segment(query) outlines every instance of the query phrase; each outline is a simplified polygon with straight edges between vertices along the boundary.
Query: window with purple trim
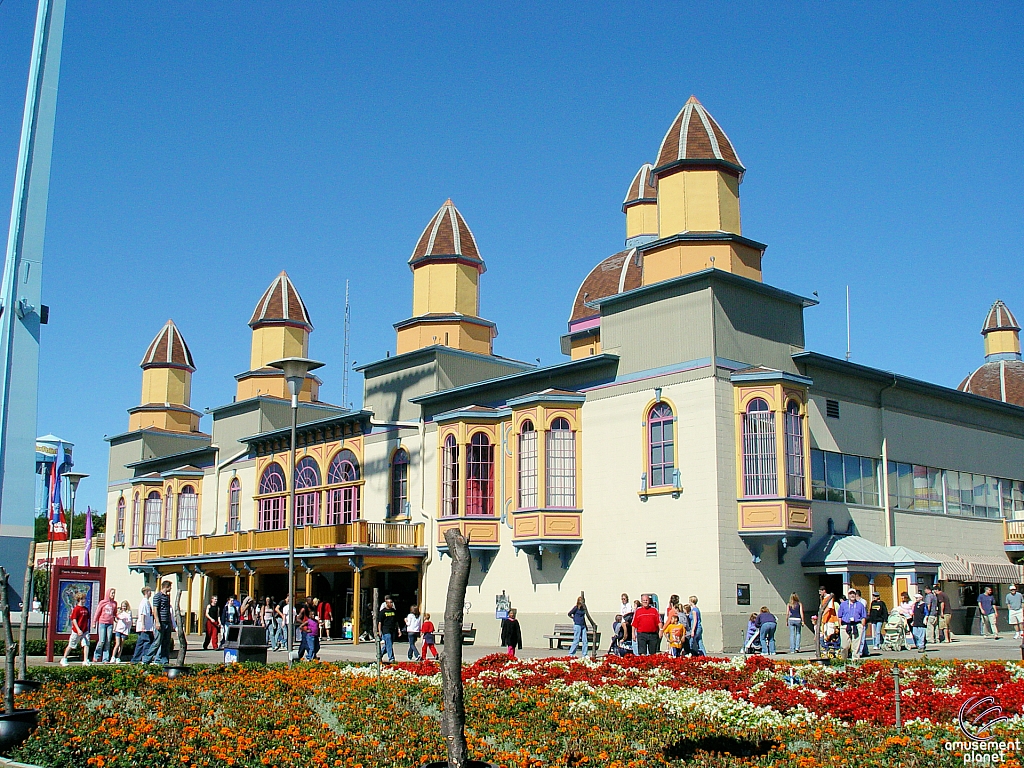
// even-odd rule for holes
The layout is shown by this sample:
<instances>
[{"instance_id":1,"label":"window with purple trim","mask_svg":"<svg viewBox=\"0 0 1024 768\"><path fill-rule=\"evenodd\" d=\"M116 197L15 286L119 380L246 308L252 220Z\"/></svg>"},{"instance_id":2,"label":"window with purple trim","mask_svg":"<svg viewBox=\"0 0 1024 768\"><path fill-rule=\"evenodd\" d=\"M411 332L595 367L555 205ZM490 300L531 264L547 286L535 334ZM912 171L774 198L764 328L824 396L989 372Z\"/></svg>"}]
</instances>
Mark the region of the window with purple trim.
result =
<instances>
[{"instance_id":1,"label":"window with purple trim","mask_svg":"<svg viewBox=\"0 0 1024 768\"><path fill-rule=\"evenodd\" d=\"M803 439L803 417L800 412L800 404L794 400L789 400L786 407L785 422L785 437L787 480L787 493L789 497L800 498L807 498L805 470L805 461Z\"/></svg>"},{"instance_id":2,"label":"window with purple trim","mask_svg":"<svg viewBox=\"0 0 1024 768\"><path fill-rule=\"evenodd\" d=\"M399 448L395 453L392 459L391 465L389 517L406 517L408 504L408 487L409 455L405 449Z\"/></svg>"},{"instance_id":3,"label":"window with purple trim","mask_svg":"<svg viewBox=\"0 0 1024 768\"><path fill-rule=\"evenodd\" d=\"M457 516L459 511L459 449L454 435L448 435L444 443L442 461L442 517L448 517Z\"/></svg>"},{"instance_id":4,"label":"window with purple trim","mask_svg":"<svg viewBox=\"0 0 1024 768\"><path fill-rule=\"evenodd\" d=\"M135 493L133 499L132 513L131 544L132 547L137 547L139 543L141 527L140 526L140 497L138 493Z\"/></svg>"},{"instance_id":5,"label":"window with purple trim","mask_svg":"<svg viewBox=\"0 0 1024 768\"><path fill-rule=\"evenodd\" d=\"M576 508L576 456L575 435L567 419L559 417L553 420L546 436L546 506L558 508Z\"/></svg>"},{"instance_id":6,"label":"window with purple trim","mask_svg":"<svg viewBox=\"0 0 1024 768\"><path fill-rule=\"evenodd\" d=\"M518 462L518 469L519 509L535 508L538 504L538 451L537 434L532 421L527 420L522 423L518 444L519 449Z\"/></svg>"},{"instance_id":7,"label":"window with purple trim","mask_svg":"<svg viewBox=\"0 0 1024 768\"><path fill-rule=\"evenodd\" d=\"M142 546L147 547L155 546L160 534L162 500L160 491L154 490L148 494L144 504Z\"/></svg>"},{"instance_id":8,"label":"window with purple trim","mask_svg":"<svg viewBox=\"0 0 1024 768\"><path fill-rule=\"evenodd\" d=\"M232 480L229 486L229 514L227 532L237 532L240 528L240 484L237 478Z\"/></svg>"},{"instance_id":9,"label":"window with purple trim","mask_svg":"<svg viewBox=\"0 0 1024 768\"><path fill-rule=\"evenodd\" d=\"M198 496L191 485L182 486L177 498L176 538L180 539L196 535L198 512Z\"/></svg>"},{"instance_id":10,"label":"window with purple trim","mask_svg":"<svg viewBox=\"0 0 1024 768\"><path fill-rule=\"evenodd\" d=\"M285 502L286 480L283 470L279 464L273 462L267 466L261 477L258 490L261 496L275 494L274 496L265 497L258 500L258 508L257 521L259 530L277 530L285 528Z\"/></svg>"},{"instance_id":11,"label":"window with purple trim","mask_svg":"<svg viewBox=\"0 0 1024 768\"><path fill-rule=\"evenodd\" d=\"M479 432L474 434L468 447L467 458L466 499L466 515L494 515L494 470L493 447L486 434Z\"/></svg>"},{"instance_id":12,"label":"window with purple trim","mask_svg":"<svg viewBox=\"0 0 1024 768\"><path fill-rule=\"evenodd\" d=\"M320 499L320 493L315 489L321 485L319 467L316 461L311 457L307 456L298 461L295 468L295 486L296 490L295 503L295 526L319 525Z\"/></svg>"},{"instance_id":13,"label":"window with purple trim","mask_svg":"<svg viewBox=\"0 0 1024 768\"><path fill-rule=\"evenodd\" d=\"M164 506L164 515L162 533L162 538L167 539L173 538L174 532L174 521L173 517L174 505L174 499L171 487L169 485L166 489L166 494Z\"/></svg>"},{"instance_id":14,"label":"window with purple trim","mask_svg":"<svg viewBox=\"0 0 1024 768\"><path fill-rule=\"evenodd\" d=\"M327 482L328 486L342 486L329 488L327 495L327 524L332 525L349 524L360 518L360 486L355 484L360 480L359 463L354 453L347 448L336 454L329 465Z\"/></svg>"},{"instance_id":15,"label":"window with purple trim","mask_svg":"<svg viewBox=\"0 0 1024 768\"><path fill-rule=\"evenodd\" d=\"M118 499L117 505L116 522L115 537L114 541L118 544L124 544L125 536L125 524L126 504L123 496Z\"/></svg>"},{"instance_id":16,"label":"window with purple trim","mask_svg":"<svg viewBox=\"0 0 1024 768\"><path fill-rule=\"evenodd\" d=\"M648 435L649 451L648 460L649 464L648 485L654 487L674 485L675 481L674 415L670 406L666 402L655 403L648 413Z\"/></svg>"},{"instance_id":17,"label":"window with purple trim","mask_svg":"<svg viewBox=\"0 0 1024 768\"><path fill-rule=\"evenodd\" d=\"M755 397L748 405L743 417L743 454L744 496L749 497L769 497L776 496L778 492L777 466L774 416L765 400Z\"/></svg>"}]
</instances>

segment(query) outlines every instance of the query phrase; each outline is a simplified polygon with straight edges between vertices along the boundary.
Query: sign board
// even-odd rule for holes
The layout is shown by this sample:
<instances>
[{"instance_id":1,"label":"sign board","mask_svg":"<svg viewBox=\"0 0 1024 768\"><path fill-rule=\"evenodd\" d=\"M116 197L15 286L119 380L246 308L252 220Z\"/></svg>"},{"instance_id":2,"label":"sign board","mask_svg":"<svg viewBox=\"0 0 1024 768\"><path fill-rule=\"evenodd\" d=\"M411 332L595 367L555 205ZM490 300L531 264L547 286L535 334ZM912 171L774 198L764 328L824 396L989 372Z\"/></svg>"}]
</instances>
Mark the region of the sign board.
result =
<instances>
[{"instance_id":1,"label":"sign board","mask_svg":"<svg viewBox=\"0 0 1024 768\"><path fill-rule=\"evenodd\" d=\"M510 597L506 596L504 589L501 595L496 595L496 619L507 619L511 608L511 602Z\"/></svg>"},{"instance_id":2,"label":"sign board","mask_svg":"<svg viewBox=\"0 0 1024 768\"><path fill-rule=\"evenodd\" d=\"M58 639L67 640L70 636L70 615L80 593L86 596L86 607L90 614L90 635L96 635L96 621L99 604L102 600L105 592L105 567L89 567L57 564L52 567L49 600L49 619L47 637L47 660L54 661L54 642Z\"/></svg>"},{"instance_id":3,"label":"sign board","mask_svg":"<svg viewBox=\"0 0 1024 768\"><path fill-rule=\"evenodd\" d=\"M750 584L737 584L737 605L750 605Z\"/></svg>"}]
</instances>

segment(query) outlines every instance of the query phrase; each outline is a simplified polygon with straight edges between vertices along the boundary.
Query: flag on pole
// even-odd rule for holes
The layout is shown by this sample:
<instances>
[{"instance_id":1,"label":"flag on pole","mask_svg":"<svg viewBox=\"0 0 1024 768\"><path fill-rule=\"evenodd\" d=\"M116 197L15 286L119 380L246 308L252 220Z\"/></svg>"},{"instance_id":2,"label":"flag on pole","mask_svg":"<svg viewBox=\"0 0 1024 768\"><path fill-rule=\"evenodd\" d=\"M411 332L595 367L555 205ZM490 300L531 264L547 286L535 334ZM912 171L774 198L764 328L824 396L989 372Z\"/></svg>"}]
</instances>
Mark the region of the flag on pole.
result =
<instances>
[{"instance_id":1,"label":"flag on pole","mask_svg":"<svg viewBox=\"0 0 1024 768\"><path fill-rule=\"evenodd\" d=\"M85 524L85 530L84 565L88 568L90 565L90 553L92 545L93 531L93 520L92 518L91 505L87 509Z\"/></svg>"},{"instance_id":2,"label":"flag on pole","mask_svg":"<svg viewBox=\"0 0 1024 768\"><path fill-rule=\"evenodd\" d=\"M70 537L61 499L61 473L68 462L63 443L58 443L58 451L51 468L48 520L48 541L65 541Z\"/></svg>"}]
</instances>

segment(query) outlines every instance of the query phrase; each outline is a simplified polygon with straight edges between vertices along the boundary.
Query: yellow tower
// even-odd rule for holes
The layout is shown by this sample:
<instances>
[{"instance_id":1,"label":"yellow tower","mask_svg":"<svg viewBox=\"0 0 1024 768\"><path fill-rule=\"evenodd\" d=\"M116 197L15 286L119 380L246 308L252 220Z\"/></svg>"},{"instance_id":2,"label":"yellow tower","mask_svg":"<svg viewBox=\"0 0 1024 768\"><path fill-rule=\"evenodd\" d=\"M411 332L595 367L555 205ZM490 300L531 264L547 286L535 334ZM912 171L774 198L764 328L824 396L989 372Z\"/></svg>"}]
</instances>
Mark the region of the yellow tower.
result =
<instances>
[{"instance_id":1,"label":"yellow tower","mask_svg":"<svg viewBox=\"0 0 1024 768\"><path fill-rule=\"evenodd\" d=\"M261 297L249 322L252 332L250 370L237 375L237 401L259 396L268 396L286 399L290 397L282 371L267 366L271 361L289 357L307 357L309 335L313 328L305 305L286 272L281 271ZM299 394L299 400L317 402L320 380L309 373Z\"/></svg>"},{"instance_id":2,"label":"yellow tower","mask_svg":"<svg viewBox=\"0 0 1024 768\"><path fill-rule=\"evenodd\" d=\"M479 279L485 268L472 233L459 211L449 198L432 218L420 237L408 262L413 273L413 317L394 325L397 335L397 353L401 354L434 345L441 345L481 354L492 354L492 340L497 333L495 324L479 317Z\"/></svg>"},{"instance_id":3,"label":"yellow tower","mask_svg":"<svg viewBox=\"0 0 1024 768\"><path fill-rule=\"evenodd\" d=\"M658 238L658 193L653 174L653 165L645 162L634 176L622 205L622 209L626 216L626 234L625 247L632 248L645 244Z\"/></svg>"},{"instance_id":4,"label":"yellow tower","mask_svg":"<svg viewBox=\"0 0 1024 768\"><path fill-rule=\"evenodd\" d=\"M1001 360L1021 360L1020 327L1015 318L1002 300L996 300L992 306L986 318L982 331L986 360L990 362Z\"/></svg>"},{"instance_id":5,"label":"yellow tower","mask_svg":"<svg viewBox=\"0 0 1024 768\"><path fill-rule=\"evenodd\" d=\"M143 370L141 404L129 410L129 430L158 429L176 432L195 433L199 431L200 413L190 408L191 378L195 368L191 353L184 339L172 320L168 320L150 344L140 365Z\"/></svg>"},{"instance_id":6,"label":"yellow tower","mask_svg":"<svg viewBox=\"0 0 1024 768\"><path fill-rule=\"evenodd\" d=\"M761 281L761 259L766 246L743 237L741 231L739 188L745 170L729 138L696 98L691 96L673 122L663 140L652 173L657 187L658 239L642 247L644 272L643 283L648 284L711 268L720 269Z\"/></svg>"}]
</instances>

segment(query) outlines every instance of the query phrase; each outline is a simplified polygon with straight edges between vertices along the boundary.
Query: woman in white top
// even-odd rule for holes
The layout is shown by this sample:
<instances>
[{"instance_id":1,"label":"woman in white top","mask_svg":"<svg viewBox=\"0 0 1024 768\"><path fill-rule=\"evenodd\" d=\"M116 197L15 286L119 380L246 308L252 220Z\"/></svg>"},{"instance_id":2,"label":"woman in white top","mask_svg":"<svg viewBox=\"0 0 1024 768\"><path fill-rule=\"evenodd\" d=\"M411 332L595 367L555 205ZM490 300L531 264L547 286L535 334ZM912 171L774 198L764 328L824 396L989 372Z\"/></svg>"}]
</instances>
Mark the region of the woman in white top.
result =
<instances>
[{"instance_id":1,"label":"woman in white top","mask_svg":"<svg viewBox=\"0 0 1024 768\"><path fill-rule=\"evenodd\" d=\"M419 610L417 606L411 606L410 612L405 619L405 622L409 645L408 656L409 660L420 661L420 653L417 644L420 636L422 623Z\"/></svg>"},{"instance_id":2,"label":"woman in white top","mask_svg":"<svg viewBox=\"0 0 1024 768\"><path fill-rule=\"evenodd\" d=\"M111 655L110 663L121 663L121 652L123 643L130 633L132 626L132 614L129 601L122 601L117 614L114 629L115 640L113 649Z\"/></svg>"}]
</instances>

